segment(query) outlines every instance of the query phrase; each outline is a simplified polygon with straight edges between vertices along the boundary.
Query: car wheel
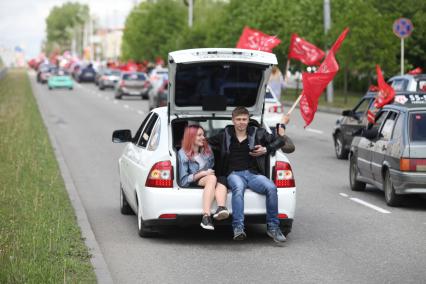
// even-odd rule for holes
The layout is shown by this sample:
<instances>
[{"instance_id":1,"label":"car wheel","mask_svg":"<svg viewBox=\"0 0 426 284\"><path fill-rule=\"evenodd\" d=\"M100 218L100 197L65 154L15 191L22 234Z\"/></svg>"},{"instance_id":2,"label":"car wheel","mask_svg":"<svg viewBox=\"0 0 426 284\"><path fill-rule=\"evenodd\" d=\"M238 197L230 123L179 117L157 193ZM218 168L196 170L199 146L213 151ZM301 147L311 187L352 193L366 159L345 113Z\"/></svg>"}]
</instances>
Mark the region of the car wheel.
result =
<instances>
[{"instance_id":1,"label":"car wheel","mask_svg":"<svg viewBox=\"0 0 426 284\"><path fill-rule=\"evenodd\" d=\"M128 203L123 191L122 187L120 185L120 212L124 215L133 215L134 213L132 209Z\"/></svg>"},{"instance_id":2,"label":"car wheel","mask_svg":"<svg viewBox=\"0 0 426 284\"><path fill-rule=\"evenodd\" d=\"M145 238L153 237L157 235L157 232L153 231L152 228L146 226L144 223L143 219L141 215L141 210L138 205L138 212L137 216L138 220L138 233L140 237Z\"/></svg>"},{"instance_id":3,"label":"car wheel","mask_svg":"<svg viewBox=\"0 0 426 284\"><path fill-rule=\"evenodd\" d=\"M69 90L73 90L73 87L70 87Z\"/></svg>"},{"instance_id":4,"label":"car wheel","mask_svg":"<svg viewBox=\"0 0 426 284\"><path fill-rule=\"evenodd\" d=\"M120 95L115 95L115 99L121 99L123 97Z\"/></svg>"},{"instance_id":5,"label":"car wheel","mask_svg":"<svg viewBox=\"0 0 426 284\"><path fill-rule=\"evenodd\" d=\"M344 147L344 141L343 136L341 133L337 133L337 134L334 140L335 150L336 157L339 159L347 159L349 151Z\"/></svg>"},{"instance_id":6,"label":"car wheel","mask_svg":"<svg viewBox=\"0 0 426 284\"><path fill-rule=\"evenodd\" d=\"M357 182L358 172L356 161L356 158L353 154L350 159L349 173L350 185L352 191L364 191L366 186L366 183L358 181Z\"/></svg>"},{"instance_id":7,"label":"car wheel","mask_svg":"<svg viewBox=\"0 0 426 284\"><path fill-rule=\"evenodd\" d=\"M50 90L54 89L52 87L48 87L49 91Z\"/></svg>"},{"instance_id":8,"label":"car wheel","mask_svg":"<svg viewBox=\"0 0 426 284\"><path fill-rule=\"evenodd\" d=\"M390 178L390 173L388 169L385 174L384 182L383 186L385 195L385 200L388 206L397 207L395 206L400 206L403 198L402 196L396 194L393 184Z\"/></svg>"}]
</instances>

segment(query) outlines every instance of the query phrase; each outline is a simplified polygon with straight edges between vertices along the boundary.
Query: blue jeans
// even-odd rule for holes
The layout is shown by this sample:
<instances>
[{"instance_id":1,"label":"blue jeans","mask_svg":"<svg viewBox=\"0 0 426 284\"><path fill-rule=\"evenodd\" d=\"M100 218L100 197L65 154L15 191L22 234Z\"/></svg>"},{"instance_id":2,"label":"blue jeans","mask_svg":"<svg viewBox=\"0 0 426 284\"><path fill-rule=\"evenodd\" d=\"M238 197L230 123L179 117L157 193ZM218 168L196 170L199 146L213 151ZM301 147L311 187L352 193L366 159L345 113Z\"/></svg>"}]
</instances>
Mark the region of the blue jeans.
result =
<instances>
[{"instance_id":1,"label":"blue jeans","mask_svg":"<svg viewBox=\"0 0 426 284\"><path fill-rule=\"evenodd\" d=\"M266 177L260 174L255 174L247 170L241 171L233 171L227 178L228 184L232 192L232 214L233 220L232 224L233 228L244 228L244 193L246 188L249 188L255 192L266 196L266 212L267 210L266 223L269 229L276 228L279 226L278 213L278 200L277 189L274 183Z\"/></svg>"}]
</instances>

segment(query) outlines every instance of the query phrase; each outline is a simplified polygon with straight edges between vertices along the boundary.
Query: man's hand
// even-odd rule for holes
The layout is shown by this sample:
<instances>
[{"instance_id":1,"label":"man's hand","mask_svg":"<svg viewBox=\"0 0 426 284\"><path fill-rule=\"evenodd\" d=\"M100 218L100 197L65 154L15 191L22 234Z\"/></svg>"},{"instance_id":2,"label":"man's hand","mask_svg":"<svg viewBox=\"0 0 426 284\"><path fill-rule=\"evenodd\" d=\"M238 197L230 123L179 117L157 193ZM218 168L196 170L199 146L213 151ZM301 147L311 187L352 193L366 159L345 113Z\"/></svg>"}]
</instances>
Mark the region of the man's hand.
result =
<instances>
[{"instance_id":1,"label":"man's hand","mask_svg":"<svg viewBox=\"0 0 426 284\"><path fill-rule=\"evenodd\" d=\"M212 169L208 169L204 171L205 175L204 176L210 175L214 175L215 173L216 172Z\"/></svg>"},{"instance_id":2,"label":"man's hand","mask_svg":"<svg viewBox=\"0 0 426 284\"><path fill-rule=\"evenodd\" d=\"M254 149L253 150L249 152L249 155L253 157L258 157L263 155L267 153L267 149L261 145L255 145Z\"/></svg>"},{"instance_id":3,"label":"man's hand","mask_svg":"<svg viewBox=\"0 0 426 284\"><path fill-rule=\"evenodd\" d=\"M288 124L290 120L290 116L286 114L285 113L282 117L282 119L281 123L288 125L286 124Z\"/></svg>"}]
</instances>

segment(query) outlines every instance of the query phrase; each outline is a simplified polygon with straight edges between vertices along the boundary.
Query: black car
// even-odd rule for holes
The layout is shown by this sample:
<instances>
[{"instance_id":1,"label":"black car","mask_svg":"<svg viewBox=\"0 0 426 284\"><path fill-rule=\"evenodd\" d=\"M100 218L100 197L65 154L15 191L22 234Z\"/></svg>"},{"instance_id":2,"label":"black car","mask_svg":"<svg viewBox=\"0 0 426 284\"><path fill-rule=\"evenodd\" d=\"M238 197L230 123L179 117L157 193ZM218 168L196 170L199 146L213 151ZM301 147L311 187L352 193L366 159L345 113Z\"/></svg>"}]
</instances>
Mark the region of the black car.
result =
<instances>
[{"instance_id":1,"label":"black car","mask_svg":"<svg viewBox=\"0 0 426 284\"><path fill-rule=\"evenodd\" d=\"M95 80L96 72L92 65L93 64L90 64L86 66L81 68L78 70L76 75L75 78L78 82L94 82Z\"/></svg>"},{"instance_id":2,"label":"black car","mask_svg":"<svg viewBox=\"0 0 426 284\"><path fill-rule=\"evenodd\" d=\"M377 112L374 124L370 124L362 131L360 136L354 136L349 154L350 163L349 172L350 188L355 191L361 191L365 189L367 183L377 187L385 192L386 203L390 206L399 206L404 194L426 194L426 93L399 93L395 98L395 102L384 107Z\"/></svg>"},{"instance_id":3,"label":"black car","mask_svg":"<svg viewBox=\"0 0 426 284\"><path fill-rule=\"evenodd\" d=\"M341 117L336 121L336 124L332 134L334 142L335 154L338 159L347 159L353 137L353 134L360 130L366 126L368 122L367 118L367 114L368 110L374 111L374 106L373 102L377 93L368 91L365 95L352 110L344 110Z\"/></svg>"}]
</instances>

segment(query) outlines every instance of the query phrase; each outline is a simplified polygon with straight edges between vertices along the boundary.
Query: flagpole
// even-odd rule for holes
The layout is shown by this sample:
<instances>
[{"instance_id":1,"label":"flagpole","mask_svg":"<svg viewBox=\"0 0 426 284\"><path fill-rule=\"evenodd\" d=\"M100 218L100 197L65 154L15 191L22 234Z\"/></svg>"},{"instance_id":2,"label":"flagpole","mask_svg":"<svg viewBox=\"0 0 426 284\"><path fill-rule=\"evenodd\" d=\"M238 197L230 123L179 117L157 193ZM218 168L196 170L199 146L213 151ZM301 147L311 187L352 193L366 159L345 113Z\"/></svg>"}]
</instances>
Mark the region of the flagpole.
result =
<instances>
[{"instance_id":1,"label":"flagpole","mask_svg":"<svg viewBox=\"0 0 426 284\"><path fill-rule=\"evenodd\" d=\"M290 109L287 113L287 114L289 117L296 106L299 102L302 96L303 90L302 92L298 97L296 101L294 103Z\"/></svg>"}]
</instances>

